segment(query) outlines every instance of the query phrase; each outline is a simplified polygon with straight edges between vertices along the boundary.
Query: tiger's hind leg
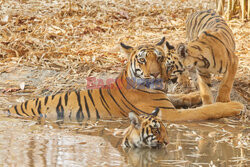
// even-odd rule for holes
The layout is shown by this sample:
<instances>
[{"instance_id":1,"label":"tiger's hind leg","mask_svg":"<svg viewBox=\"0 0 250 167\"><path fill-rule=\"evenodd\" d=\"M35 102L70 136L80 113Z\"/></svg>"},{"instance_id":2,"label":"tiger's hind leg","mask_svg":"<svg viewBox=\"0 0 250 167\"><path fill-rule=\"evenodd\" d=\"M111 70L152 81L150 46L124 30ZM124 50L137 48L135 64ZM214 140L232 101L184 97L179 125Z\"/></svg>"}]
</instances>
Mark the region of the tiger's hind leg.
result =
<instances>
[{"instance_id":1,"label":"tiger's hind leg","mask_svg":"<svg viewBox=\"0 0 250 167\"><path fill-rule=\"evenodd\" d=\"M197 92L193 92L188 94L167 94L168 97L172 103L175 107L176 108L181 108L192 107L196 106L195 107L201 104L202 103L200 93L199 91L195 91Z\"/></svg>"},{"instance_id":2,"label":"tiger's hind leg","mask_svg":"<svg viewBox=\"0 0 250 167\"><path fill-rule=\"evenodd\" d=\"M232 62L231 66L228 67L228 69L224 75L224 77L222 81L221 82L218 93L216 100L218 102L230 102L230 95L233 85L233 84L237 70L238 64L238 57L235 56L234 62Z\"/></svg>"}]
</instances>

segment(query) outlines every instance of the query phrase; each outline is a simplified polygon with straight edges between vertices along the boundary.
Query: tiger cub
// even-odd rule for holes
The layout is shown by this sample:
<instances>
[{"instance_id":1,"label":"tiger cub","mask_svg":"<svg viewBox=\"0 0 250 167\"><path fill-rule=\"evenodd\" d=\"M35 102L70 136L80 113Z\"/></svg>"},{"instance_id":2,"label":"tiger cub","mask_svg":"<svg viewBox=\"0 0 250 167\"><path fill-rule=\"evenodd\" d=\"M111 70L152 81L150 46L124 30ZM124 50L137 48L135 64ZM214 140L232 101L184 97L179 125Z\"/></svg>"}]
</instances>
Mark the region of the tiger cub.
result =
<instances>
[{"instance_id":1,"label":"tiger cub","mask_svg":"<svg viewBox=\"0 0 250 167\"><path fill-rule=\"evenodd\" d=\"M159 108L156 108L151 114L147 115L141 115L137 116L134 112L130 112L129 114L129 118L131 123L129 127L125 129L124 133L124 137L122 142L122 146L126 148L145 148L143 147L150 148L161 148L166 145L168 144L167 132L165 126L159 117L156 116L159 114Z\"/></svg>"},{"instance_id":2,"label":"tiger cub","mask_svg":"<svg viewBox=\"0 0 250 167\"><path fill-rule=\"evenodd\" d=\"M221 16L220 16L211 10L206 11L202 11L191 14L188 18L186 22L186 33L188 41L186 43L182 43L178 44L176 49L167 42L166 43L168 50L175 50L170 55L166 61L166 66L174 66L174 71L182 72L186 69L195 68L197 73L198 83L203 104L209 104L213 103L213 97L210 89L211 83L211 74L224 74L223 80L221 82L218 93L216 101L219 102L230 102L230 94L233 84L238 64L238 57L234 54L235 48L235 43L232 31L231 30Z\"/></svg>"}]
</instances>

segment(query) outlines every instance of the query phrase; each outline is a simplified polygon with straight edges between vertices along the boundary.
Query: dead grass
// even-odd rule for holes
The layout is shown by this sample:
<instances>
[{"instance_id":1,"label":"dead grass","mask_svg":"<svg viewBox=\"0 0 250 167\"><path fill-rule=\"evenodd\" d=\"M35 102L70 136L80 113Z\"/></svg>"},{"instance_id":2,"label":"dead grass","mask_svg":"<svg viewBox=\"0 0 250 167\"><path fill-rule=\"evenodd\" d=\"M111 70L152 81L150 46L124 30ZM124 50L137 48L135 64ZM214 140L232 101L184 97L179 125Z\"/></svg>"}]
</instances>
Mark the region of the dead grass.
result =
<instances>
[{"instance_id":1,"label":"dead grass","mask_svg":"<svg viewBox=\"0 0 250 167\"><path fill-rule=\"evenodd\" d=\"M71 87L79 87L85 85L81 82L78 86L71 84L90 76L97 76L101 73L115 73L119 72L126 62L126 58L120 53L119 44L121 41L131 45L136 45L147 41L156 42L164 36L172 43L175 44L185 40L185 20L187 15L193 11L212 8L215 9L215 2L207 0L200 1L196 0L189 1L183 0L170 1L160 0L125 0L109 0L105 1L97 0L86 0L82 1L70 0L45 0L41 1L33 0L9 0L0 2L0 73L10 73L25 66L40 70L49 69L62 72L56 76L49 78L37 86L41 91L46 88L53 89L59 91L62 89L67 90ZM243 23L237 18L227 22L234 32L237 44L237 50L236 54L240 57L240 64L235 84L238 90L243 92L243 96L249 100L250 96L250 63L249 50L250 46L249 35L249 22Z\"/></svg>"}]
</instances>

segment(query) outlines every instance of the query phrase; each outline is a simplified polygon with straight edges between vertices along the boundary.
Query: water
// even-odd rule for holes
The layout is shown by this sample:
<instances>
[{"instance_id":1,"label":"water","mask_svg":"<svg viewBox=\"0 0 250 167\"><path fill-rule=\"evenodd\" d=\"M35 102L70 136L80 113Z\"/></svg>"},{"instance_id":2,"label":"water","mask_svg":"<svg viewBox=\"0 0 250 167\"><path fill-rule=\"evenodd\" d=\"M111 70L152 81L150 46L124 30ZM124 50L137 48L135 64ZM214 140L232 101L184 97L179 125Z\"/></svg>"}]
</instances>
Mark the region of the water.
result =
<instances>
[{"instance_id":1,"label":"water","mask_svg":"<svg viewBox=\"0 0 250 167\"><path fill-rule=\"evenodd\" d=\"M153 150L154 149L130 149L124 150L121 146L121 136L114 136L113 133L115 128L121 129L127 127L129 123L128 119L87 121L80 125L76 123L70 123L59 125L49 122L38 123L37 121L13 118L0 115L0 166L214 166L250 166L250 144L249 146L250 132L249 123L234 118L212 121L188 123L166 123L170 139L170 143L166 148Z\"/></svg>"},{"instance_id":2,"label":"water","mask_svg":"<svg viewBox=\"0 0 250 167\"><path fill-rule=\"evenodd\" d=\"M250 166L250 124L247 120L240 118L233 118L187 123L169 123L165 122L169 135L170 143L166 148L157 150L143 149L124 150L121 146L122 136L114 136L113 133L115 128L121 129L125 128L129 125L129 121L125 119L89 121L84 122L80 125L76 123L67 123L59 126L55 123L49 122L40 122L18 118L8 117L2 113L2 110L8 108L8 106L24 100L33 98L29 93L25 94L15 93L6 94L0 93L0 166L83 166L184 166L239 166L241 167ZM12 75L0 75L0 89L10 88L9 84L12 83L10 76L14 78L13 83L24 80L32 85L38 85L44 78L39 76L40 80L35 77L26 77L31 74L31 69L26 71ZM33 95L38 96L35 92Z\"/></svg>"}]
</instances>

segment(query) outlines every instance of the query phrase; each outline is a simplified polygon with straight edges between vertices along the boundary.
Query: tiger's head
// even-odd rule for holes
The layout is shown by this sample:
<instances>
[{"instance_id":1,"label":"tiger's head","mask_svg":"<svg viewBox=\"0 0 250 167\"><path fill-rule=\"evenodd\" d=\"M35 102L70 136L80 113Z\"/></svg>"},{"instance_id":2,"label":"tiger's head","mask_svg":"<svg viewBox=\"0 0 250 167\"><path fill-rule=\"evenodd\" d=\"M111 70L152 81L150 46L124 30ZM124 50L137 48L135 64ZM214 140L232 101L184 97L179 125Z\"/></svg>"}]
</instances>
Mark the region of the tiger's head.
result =
<instances>
[{"instance_id":1,"label":"tiger's head","mask_svg":"<svg viewBox=\"0 0 250 167\"><path fill-rule=\"evenodd\" d=\"M131 112L129 114L129 118L131 123L129 127L126 130L122 143L123 147L132 148L145 148L143 147L150 148L160 148L168 144L168 141L166 128L162 121L157 116L159 112L159 108L157 108L149 115L143 115L137 116L135 113Z\"/></svg>"},{"instance_id":2,"label":"tiger's head","mask_svg":"<svg viewBox=\"0 0 250 167\"><path fill-rule=\"evenodd\" d=\"M177 79L180 74L184 73L186 69L188 69L192 67L191 63L192 61L188 55L186 48L186 44L182 43L179 43L176 48L168 43L169 42L166 42L167 50L165 62L165 71L168 71L164 73L169 73L170 70L172 74L168 75L170 77L164 80L171 80L172 82L176 82Z\"/></svg>"},{"instance_id":3,"label":"tiger's head","mask_svg":"<svg viewBox=\"0 0 250 167\"><path fill-rule=\"evenodd\" d=\"M124 50L128 57L127 72L127 77L129 78L136 79L142 81L142 83L146 83L143 81L148 80L158 80L162 78L162 62L164 61L165 57L165 51L164 47L165 41L165 37L163 37L160 42L154 45L150 44L145 45L141 45L137 47L133 47L126 45L122 42L121 45L122 49Z\"/></svg>"}]
</instances>

